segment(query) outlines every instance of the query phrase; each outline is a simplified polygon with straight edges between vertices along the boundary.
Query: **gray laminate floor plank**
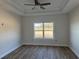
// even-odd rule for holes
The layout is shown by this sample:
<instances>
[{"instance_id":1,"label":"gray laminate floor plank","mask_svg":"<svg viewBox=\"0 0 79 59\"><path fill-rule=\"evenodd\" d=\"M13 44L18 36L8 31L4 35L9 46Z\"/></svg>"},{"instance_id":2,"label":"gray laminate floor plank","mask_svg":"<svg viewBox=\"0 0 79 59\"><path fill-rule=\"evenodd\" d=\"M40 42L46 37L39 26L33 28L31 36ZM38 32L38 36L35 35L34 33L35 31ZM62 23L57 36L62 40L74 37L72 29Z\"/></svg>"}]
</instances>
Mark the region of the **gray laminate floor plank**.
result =
<instances>
[{"instance_id":1,"label":"gray laminate floor plank","mask_svg":"<svg viewBox=\"0 0 79 59\"><path fill-rule=\"evenodd\" d=\"M65 47L56 47L42 46L23 46L19 48L14 51L1 59L5 59L79 59L79 58L76 57L78 56L75 56L75 55L69 48Z\"/></svg>"}]
</instances>

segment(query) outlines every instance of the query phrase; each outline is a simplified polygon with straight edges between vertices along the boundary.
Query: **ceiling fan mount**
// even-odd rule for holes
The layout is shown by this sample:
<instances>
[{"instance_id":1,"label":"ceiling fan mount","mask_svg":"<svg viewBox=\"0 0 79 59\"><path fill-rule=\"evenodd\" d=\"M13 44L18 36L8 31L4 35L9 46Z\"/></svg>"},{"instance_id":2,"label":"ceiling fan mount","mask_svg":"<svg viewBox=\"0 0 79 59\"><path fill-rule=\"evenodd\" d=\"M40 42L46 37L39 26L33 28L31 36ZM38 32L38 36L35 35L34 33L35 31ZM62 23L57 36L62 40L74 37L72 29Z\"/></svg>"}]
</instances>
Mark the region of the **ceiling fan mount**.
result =
<instances>
[{"instance_id":1,"label":"ceiling fan mount","mask_svg":"<svg viewBox=\"0 0 79 59\"><path fill-rule=\"evenodd\" d=\"M52 5L50 4L52 3L41 3L37 1L39 0L34 0L35 4L23 4L29 6L34 6L34 8L32 8L32 10L35 9L35 6L40 6L41 9L47 9L42 6Z\"/></svg>"}]
</instances>

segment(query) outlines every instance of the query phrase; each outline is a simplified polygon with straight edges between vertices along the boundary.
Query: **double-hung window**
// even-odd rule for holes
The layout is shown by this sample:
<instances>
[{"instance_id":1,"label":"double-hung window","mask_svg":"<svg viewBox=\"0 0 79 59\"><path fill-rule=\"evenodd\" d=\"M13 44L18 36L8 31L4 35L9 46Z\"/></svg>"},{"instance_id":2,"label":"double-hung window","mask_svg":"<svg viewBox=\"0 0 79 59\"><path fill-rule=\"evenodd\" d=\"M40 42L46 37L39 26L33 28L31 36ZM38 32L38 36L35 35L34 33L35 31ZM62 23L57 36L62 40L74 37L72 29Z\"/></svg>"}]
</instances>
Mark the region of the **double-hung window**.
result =
<instances>
[{"instance_id":1,"label":"double-hung window","mask_svg":"<svg viewBox=\"0 0 79 59\"><path fill-rule=\"evenodd\" d=\"M37 39L53 39L54 35L53 31L54 29L54 24L51 22L43 22L39 23L34 23L34 38Z\"/></svg>"}]
</instances>

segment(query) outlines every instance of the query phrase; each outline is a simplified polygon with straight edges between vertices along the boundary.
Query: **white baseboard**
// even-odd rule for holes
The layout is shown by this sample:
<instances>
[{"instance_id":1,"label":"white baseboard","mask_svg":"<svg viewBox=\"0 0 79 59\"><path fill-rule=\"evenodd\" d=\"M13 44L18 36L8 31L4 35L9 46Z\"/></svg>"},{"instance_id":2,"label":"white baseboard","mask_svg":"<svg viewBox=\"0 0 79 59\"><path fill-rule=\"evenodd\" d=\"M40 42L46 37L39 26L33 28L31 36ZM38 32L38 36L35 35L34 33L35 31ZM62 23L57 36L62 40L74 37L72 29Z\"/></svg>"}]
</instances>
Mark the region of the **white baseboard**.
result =
<instances>
[{"instance_id":1,"label":"white baseboard","mask_svg":"<svg viewBox=\"0 0 79 59\"><path fill-rule=\"evenodd\" d=\"M2 58L10 53L20 47L21 45L18 46L6 52L0 56L0 59L2 59Z\"/></svg>"},{"instance_id":2,"label":"white baseboard","mask_svg":"<svg viewBox=\"0 0 79 59\"><path fill-rule=\"evenodd\" d=\"M79 53L78 53L71 47L69 47L75 55L79 58Z\"/></svg>"},{"instance_id":3,"label":"white baseboard","mask_svg":"<svg viewBox=\"0 0 79 59\"><path fill-rule=\"evenodd\" d=\"M41 45L52 46L63 46L68 47L70 45L66 44L39 44L27 43L23 43L23 45Z\"/></svg>"}]
</instances>

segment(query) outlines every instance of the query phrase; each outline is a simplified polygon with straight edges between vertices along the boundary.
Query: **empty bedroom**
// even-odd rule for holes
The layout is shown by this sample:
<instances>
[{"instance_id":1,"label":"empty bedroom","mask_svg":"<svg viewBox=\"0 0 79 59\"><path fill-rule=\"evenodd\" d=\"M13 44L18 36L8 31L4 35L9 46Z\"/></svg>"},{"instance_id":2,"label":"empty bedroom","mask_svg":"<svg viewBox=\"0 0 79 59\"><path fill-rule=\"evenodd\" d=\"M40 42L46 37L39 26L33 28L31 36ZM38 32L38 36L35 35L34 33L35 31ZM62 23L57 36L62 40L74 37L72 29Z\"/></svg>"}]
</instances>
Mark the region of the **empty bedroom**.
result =
<instances>
[{"instance_id":1,"label":"empty bedroom","mask_svg":"<svg viewBox=\"0 0 79 59\"><path fill-rule=\"evenodd\" d=\"M0 59L79 59L79 0L0 0Z\"/></svg>"}]
</instances>

